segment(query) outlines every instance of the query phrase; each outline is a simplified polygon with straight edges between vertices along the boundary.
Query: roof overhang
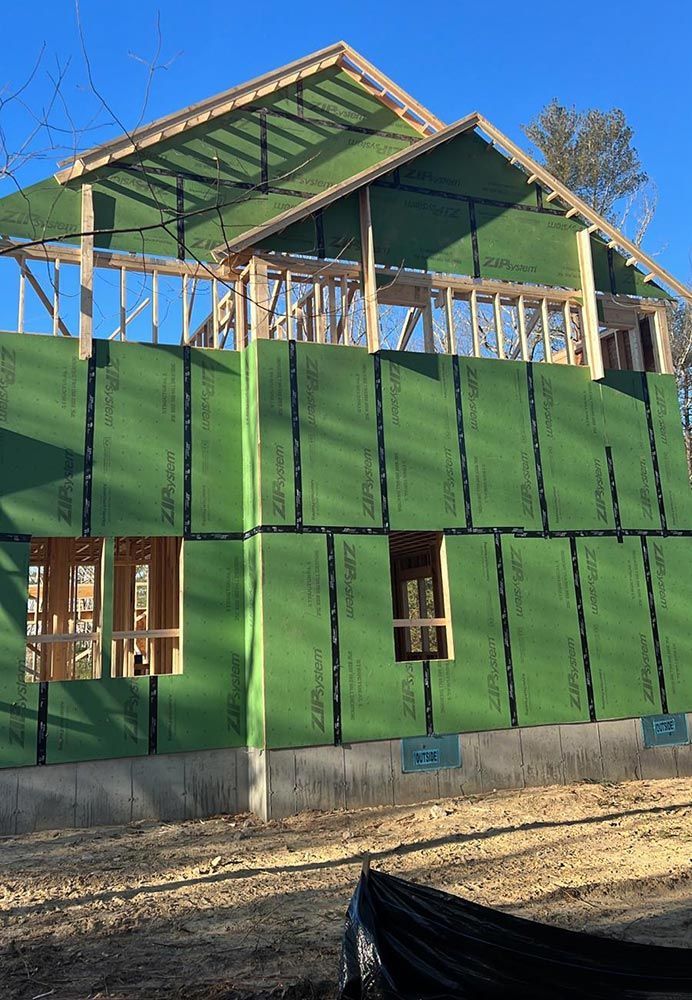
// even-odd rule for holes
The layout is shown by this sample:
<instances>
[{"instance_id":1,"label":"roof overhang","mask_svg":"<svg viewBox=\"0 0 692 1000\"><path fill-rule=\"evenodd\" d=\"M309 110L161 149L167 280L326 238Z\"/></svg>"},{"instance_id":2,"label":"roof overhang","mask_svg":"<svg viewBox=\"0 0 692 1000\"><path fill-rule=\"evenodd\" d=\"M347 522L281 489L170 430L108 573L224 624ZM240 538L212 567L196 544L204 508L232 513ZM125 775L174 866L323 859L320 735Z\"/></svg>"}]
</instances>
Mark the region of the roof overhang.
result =
<instances>
[{"instance_id":1,"label":"roof overhang","mask_svg":"<svg viewBox=\"0 0 692 1000\"><path fill-rule=\"evenodd\" d=\"M63 169L54 175L59 183L65 184L99 168L113 164L122 158L140 152L153 145L240 108L282 88L333 66L338 66L387 106L398 114L423 135L429 135L444 127L443 123L421 104L346 43L340 40L335 44L311 54L241 85L176 112L69 159L61 162Z\"/></svg>"}]
</instances>

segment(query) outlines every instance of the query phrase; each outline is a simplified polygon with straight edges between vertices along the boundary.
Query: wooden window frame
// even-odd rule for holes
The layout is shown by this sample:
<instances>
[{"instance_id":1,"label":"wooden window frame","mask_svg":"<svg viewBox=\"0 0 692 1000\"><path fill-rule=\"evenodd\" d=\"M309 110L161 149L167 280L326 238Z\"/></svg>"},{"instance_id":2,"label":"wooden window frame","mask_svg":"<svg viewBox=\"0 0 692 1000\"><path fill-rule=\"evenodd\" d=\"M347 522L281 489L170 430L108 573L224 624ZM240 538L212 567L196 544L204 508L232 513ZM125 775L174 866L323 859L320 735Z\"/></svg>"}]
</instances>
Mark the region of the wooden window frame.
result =
<instances>
[{"instance_id":1,"label":"wooden window frame","mask_svg":"<svg viewBox=\"0 0 692 1000\"><path fill-rule=\"evenodd\" d=\"M395 658L397 662L409 662L415 660L447 660L453 658L451 620L449 614L448 576L444 535L437 532L394 532L389 536ZM422 588L423 581L432 580L433 615L423 617L409 614L408 585L418 580L417 604L420 611L428 599ZM420 649L413 649L412 629L420 629ZM431 648L431 630L435 630L435 648Z\"/></svg>"}]
</instances>

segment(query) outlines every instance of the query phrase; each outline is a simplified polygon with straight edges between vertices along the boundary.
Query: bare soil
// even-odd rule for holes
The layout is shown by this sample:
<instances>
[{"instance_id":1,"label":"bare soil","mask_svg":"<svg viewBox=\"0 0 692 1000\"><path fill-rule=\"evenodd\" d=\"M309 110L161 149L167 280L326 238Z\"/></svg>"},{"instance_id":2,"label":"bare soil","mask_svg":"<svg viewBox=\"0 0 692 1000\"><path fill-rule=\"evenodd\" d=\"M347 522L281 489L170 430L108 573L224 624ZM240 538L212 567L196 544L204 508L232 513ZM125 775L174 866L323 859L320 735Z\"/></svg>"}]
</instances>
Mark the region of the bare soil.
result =
<instances>
[{"instance_id":1,"label":"bare soil","mask_svg":"<svg viewBox=\"0 0 692 1000\"><path fill-rule=\"evenodd\" d=\"M312 813L264 824L249 816L218 817L210 820L38 834L0 840L0 996L5 1000L102 1000L244 1000L274 997L320 999L334 996L343 919L365 851L371 851L373 867L532 919L640 942L692 947L692 778L609 785L587 784L451 799L419 806L378 808L349 812Z\"/></svg>"}]
</instances>

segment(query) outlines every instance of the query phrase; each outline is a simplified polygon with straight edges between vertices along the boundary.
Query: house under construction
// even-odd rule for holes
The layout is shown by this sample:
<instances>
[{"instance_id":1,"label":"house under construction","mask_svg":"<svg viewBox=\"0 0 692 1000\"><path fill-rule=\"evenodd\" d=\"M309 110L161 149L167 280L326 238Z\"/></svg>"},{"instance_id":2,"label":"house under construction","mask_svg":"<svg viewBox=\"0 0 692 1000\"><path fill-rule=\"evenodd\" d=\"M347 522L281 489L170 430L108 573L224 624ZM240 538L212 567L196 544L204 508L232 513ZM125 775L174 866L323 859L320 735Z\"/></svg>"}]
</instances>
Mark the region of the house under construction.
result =
<instances>
[{"instance_id":1,"label":"house under construction","mask_svg":"<svg viewBox=\"0 0 692 1000\"><path fill-rule=\"evenodd\" d=\"M252 809L264 816L560 781L692 773L692 747L648 749L639 720L692 711L692 506L666 319L670 296L691 297L687 289L476 112L448 127L346 44L340 43L62 163L57 175L0 200L3 266L17 277L16 327L0 338L0 832ZM420 773L402 768L400 743L425 767ZM461 759L442 760L451 745Z\"/></svg>"}]
</instances>

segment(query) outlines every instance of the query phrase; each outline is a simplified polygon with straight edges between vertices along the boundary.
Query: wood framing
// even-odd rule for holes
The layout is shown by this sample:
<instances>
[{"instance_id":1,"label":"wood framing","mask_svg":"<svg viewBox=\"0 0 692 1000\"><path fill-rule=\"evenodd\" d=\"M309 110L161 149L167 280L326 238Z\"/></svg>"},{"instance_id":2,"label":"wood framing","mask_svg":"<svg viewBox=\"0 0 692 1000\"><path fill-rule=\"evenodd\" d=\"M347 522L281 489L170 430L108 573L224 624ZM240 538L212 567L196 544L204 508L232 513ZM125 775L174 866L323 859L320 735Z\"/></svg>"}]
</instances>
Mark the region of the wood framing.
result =
<instances>
[{"instance_id":1,"label":"wood framing","mask_svg":"<svg viewBox=\"0 0 692 1000\"><path fill-rule=\"evenodd\" d=\"M81 233L80 282L79 359L88 359L92 356L93 324L93 282L94 260L94 217L92 188L90 184L83 184L81 191Z\"/></svg>"},{"instance_id":2,"label":"wood framing","mask_svg":"<svg viewBox=\"0 0 692 1000\"><path fill-rule=\"evenodd\" d=\"M372 354L379 349L379 319L377 303L377 293L375 267L374 246L369 194L369 187L363 187L359 193L359 210L361 241L362 267L362 289L366 322L366 333L368 349Z\"/></svg>"},{"instance_id":3,"label":"wood framing","mask_svg":"<svg viewBox=\"0 0 692 1000\"><path fill-rule=\"evenodd\" d=\"M666 374L674 374L674 369L666 308L662 306L655 309L653 313L653 336L656 361L659 372Z\"/></svg>"},{"instance_id":4,"label":"wood framing","mask_svg":"<svg viewBox=\"0 0 692 1000\"><path fill-rule=\"evenodd\" d=\"M604 370L600 341L596 294L590 238L588 230L582 230L576 234L578 252L582 297L583 337L587 360L591 373L591 377L595 380L603 378Z\"/></svg>"}]
</instances>

